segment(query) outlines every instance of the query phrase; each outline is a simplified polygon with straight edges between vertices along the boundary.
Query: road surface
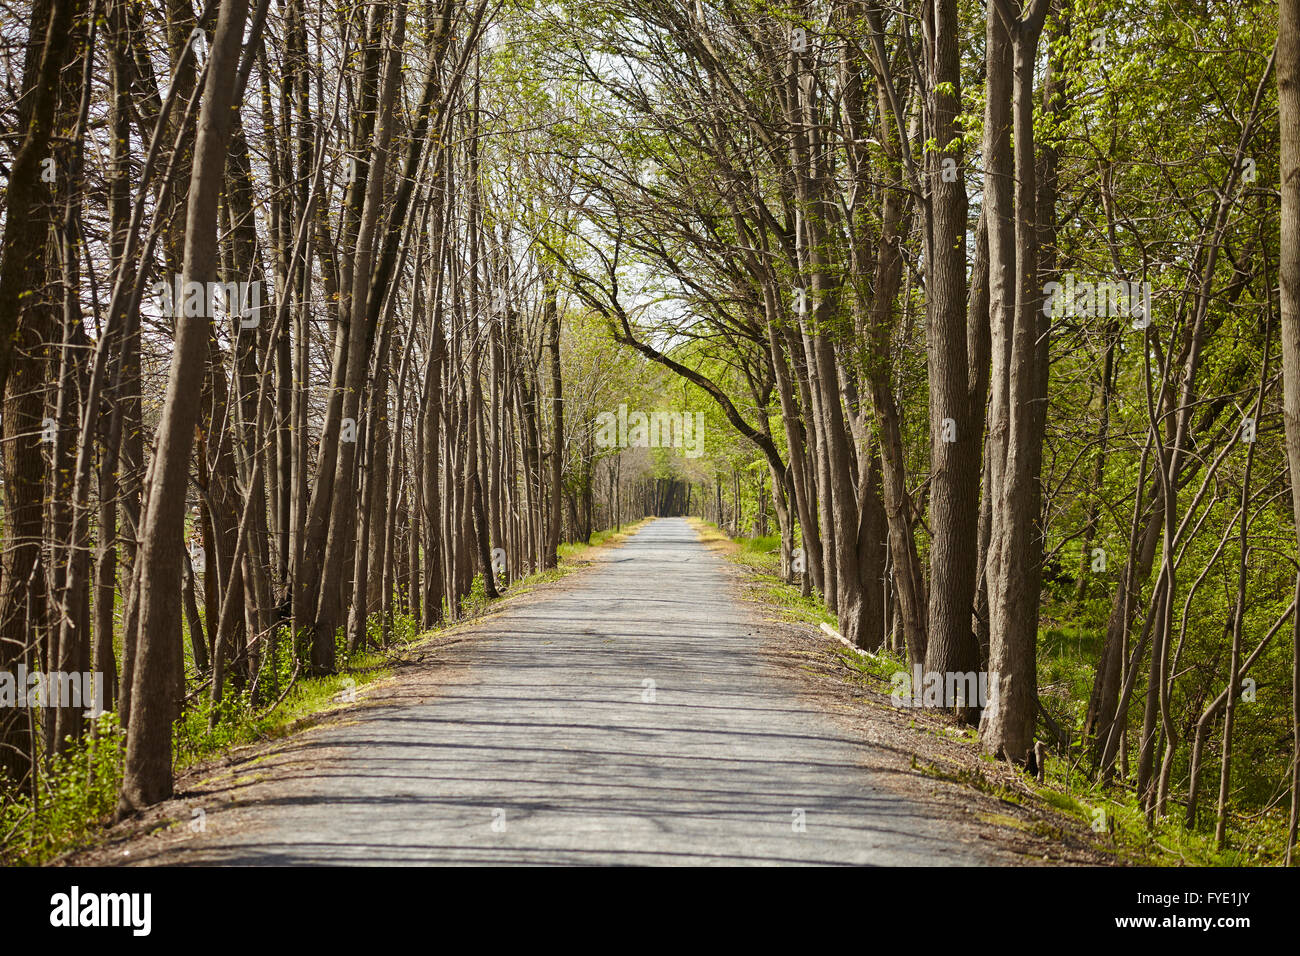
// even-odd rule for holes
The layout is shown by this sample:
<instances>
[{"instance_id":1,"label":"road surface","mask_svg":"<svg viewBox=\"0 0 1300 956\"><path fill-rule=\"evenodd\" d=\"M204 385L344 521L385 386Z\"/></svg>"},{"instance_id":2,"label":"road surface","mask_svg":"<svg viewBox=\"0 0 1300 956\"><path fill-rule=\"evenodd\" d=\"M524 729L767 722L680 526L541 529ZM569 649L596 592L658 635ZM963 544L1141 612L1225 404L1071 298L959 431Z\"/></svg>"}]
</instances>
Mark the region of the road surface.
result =
<instances>
[{"instance_id":1,"label":"road surface","mask_svg":"<svg viewBox=\"0 0 1300 956\"><path fill-rule=\"evenodd\" d=\"M881 773L864 767L865 747L798 690L798 680L763 660L754 609L740 601L720 558L704 547L685 520L665 519L650 523L619 548L602 551L596 565L548 592L506 606L473 636L437 653L452 679L395 706L360 707L349 718L286 741L291 759L235 804L206 811L201 833L122 862L186 864L980 864L982 850L952 839L945 822L885 785Z\"/></svg>"}]
</instances>

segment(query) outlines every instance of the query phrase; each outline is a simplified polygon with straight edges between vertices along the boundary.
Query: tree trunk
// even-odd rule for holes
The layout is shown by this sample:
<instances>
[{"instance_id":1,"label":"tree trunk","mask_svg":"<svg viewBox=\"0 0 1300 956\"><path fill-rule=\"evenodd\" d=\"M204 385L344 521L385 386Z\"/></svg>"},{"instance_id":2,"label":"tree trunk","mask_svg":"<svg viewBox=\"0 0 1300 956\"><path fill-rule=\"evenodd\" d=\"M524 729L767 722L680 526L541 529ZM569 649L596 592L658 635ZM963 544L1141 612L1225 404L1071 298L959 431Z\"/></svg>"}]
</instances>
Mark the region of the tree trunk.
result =
<instances>
[{"instance_id":1,"label":"tree trunk","mask_svg":"<svg viewBox=\"0 0 1300 956\"><path fill-rule=\"evenodd\" d=\"M158 802L171 796L172 721L178 716L181 689L174 684L182 647L179 615L180 565L189 459L199 412L199 394L191 385L202 373L210 325L209 316L178 319L173 359L156 441L136 571L139 614L125 773L119 810L126 813ZM217 257L217 207L230 137L232 103L248 0L225 0L220 9L203 93L186 220L184 281L214 282Z\"/></svg>"}]
</instances>

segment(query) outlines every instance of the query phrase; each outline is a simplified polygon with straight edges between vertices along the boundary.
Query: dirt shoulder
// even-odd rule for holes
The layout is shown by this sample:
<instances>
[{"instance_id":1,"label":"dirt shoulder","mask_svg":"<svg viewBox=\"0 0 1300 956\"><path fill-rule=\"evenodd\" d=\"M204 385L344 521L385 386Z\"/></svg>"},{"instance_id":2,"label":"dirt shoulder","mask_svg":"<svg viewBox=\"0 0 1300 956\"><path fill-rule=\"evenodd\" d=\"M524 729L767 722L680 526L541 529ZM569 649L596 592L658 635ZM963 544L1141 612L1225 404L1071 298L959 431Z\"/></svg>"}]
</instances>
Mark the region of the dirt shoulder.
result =
<instances>
[{"instance_id":1,"label":"dirt shoulder","mask_svg":"<svg viewBox=\"0 0 1300 956\"><path fill-rule=\"evenodd\" d=\"M754 608L763 640L763 654L770 665L798 681L804 695L863 743L862 764L877 772L897 792L946 809L953 824L953 838L968 843L986 843L1013 855L1025 865L1121 865L1120 861L1079 818L1055 809L1033 790L1025 774L981 754L972 730L963 728L942 712L923 708L897 708L891 701L891 684L852 665L855 653L815 626L791 619L791 614L767 600L753 570L745 564L727 562L738 594ZM735 554L734 543L705 537L705 544L722 554Z\"/></svg>"}]
</instances>

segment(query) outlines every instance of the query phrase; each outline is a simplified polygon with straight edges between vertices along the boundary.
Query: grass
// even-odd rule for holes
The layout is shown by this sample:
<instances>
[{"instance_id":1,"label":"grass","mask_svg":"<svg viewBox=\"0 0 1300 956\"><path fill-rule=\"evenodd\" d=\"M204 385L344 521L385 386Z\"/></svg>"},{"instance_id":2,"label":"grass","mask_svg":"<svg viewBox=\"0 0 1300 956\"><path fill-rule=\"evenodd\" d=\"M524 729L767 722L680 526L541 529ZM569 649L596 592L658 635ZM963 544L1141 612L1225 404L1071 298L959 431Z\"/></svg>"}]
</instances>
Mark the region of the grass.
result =
<instances>
[{"instance_id":1,"label":"grass","mask_svg":"<svg viewBox=\"0 0 1300 956\"><path fill-rule=\"evenodd\" d=\"M1234 820L1233 838L1223 850L1217 848L1212 831L1185 827L1182 806L1173 805L1169 814L1149 826L1136 795L1122 786L1103 787L1063 759L1054 756L1048 760L1044 784L1028 784L1038 798L1058 810L1086 823L1102 842L1097 848L1108 851L1126 863L1149 866L1247 866L1276 865L1284 858L1286 837L1285 828L1265 815L1253 821Z\"/></svg>"},{"instance_id":2,"label":"grass","mask_svg":"<svg viewBox=\"0 0 1300 956\"><path fill-rule=\"evenodd\" d=\"M0 791L0 862L4 865L36 865L89 841L115 805L121 782L125 735L112 712L95 719L90 735L49 762L48 771L37 776L35 793L28 791L20 795Z\"/></svg>"},{"instance_id":3,"label":"grass","mask_svg":"<svg viewBox=\"0 0 1300 956\"><path fill-rule=\"evenodd\" d=\"M565 543L560 545L558 550L561 566L558 576L562 576L586 563L595 550L603 547L621 545L633 534L647 524L652 519L644 518L634 523L625 525L618 531L610 529L593 533L589 543Z\"/></svg>"},{"instance_id":4,"label":"grass","mask_svg":"<svg viewBox=\"0 0 1300 956\"><path fill-rule=\"evenodd\" d=\"M1098 621L1096 613L1085 613L1075 606L1072 595L1060 595L1050 587L1044 587L1043 606L1038 636L1037 665L1040 700L1060 726L1072 732L1083 725L1095 675L1096 662L1100 659L1105 638L1106 621L1104 615Z\"/></svg>"},{"instance_id":5,"label":"grass","mask_svg":"<svg viewBox=\"0 0 1300 956\"><path fill-rule=\"evenodd\" d=\"M1203 779L1201 822L1195 829L1186 827L1184 806L1173 801L1166 816L1149 824L1136 794L1121 782L1105 788L1082 769L1085 762L1078 740L1105 637L1106 605L1078 607L1071 596L1046 588L1038 641L1039 699L1063 728L1070 732L1073 743L1068 754L1055 753L1049 758L1044 784L1031 784L1036 794L1048 804L1087 823L1102 842L1101 848L1128 862L1143 865L1243 866L1274 865L1285 859L1287 806L1253 816L1231 813L1228 845L1218 850L1212 830L1217 783L1216 766L1209 767ZM1218 753L1206 755L1213 765Z\"/></svg>"},{"instance_id":6,"label":"grass","mask_svg":"<svg viewBox=\"0 0 1300 956\"><path fill-rule=\"evenodd\" d=\"M1024 795L1003 784L988 778L977 768L973 769L955 765L950 769L928 761L923 761L913 754L912 768L923 775L936 779L959 784L992 796L1006 803L1021 806L1025 803Z\"/></svg>"}]
</instances>

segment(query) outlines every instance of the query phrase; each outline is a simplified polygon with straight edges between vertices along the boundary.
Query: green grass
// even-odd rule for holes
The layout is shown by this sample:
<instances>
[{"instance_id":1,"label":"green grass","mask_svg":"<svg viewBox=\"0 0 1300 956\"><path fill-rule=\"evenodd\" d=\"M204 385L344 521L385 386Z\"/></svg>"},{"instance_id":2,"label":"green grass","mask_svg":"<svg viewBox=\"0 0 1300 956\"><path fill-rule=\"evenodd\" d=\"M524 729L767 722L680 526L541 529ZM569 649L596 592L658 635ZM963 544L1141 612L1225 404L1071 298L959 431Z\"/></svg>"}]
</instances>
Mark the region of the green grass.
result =
<instances>
[{"instance_id":1,"label":"green grass","mask_svg":"<svg viewBox=\"0 0 1300 956\"><path fill-rule=\"evenodd\" d=\"M780 575L780 537L775 535L731 539L713 524L697 519L690 519L705 544L728 543L735 546L722 549L724 558L750 571L750 582L760 599L783 612L786 619L815 626L825 623L833 627L838 626L837 617L830 612L815 593L803 597L798 586L786 583Z\"/></svg>"},{"instance_id":2,"label":"green grass","mask_svg":"<svg viewBox=\"0 0 1300 956\"><path fill-rule=\"evenodd\" d=\"M890 684L895 673L911 674L911 666L904 657L886 648L882 648L873 655L855 652L841 645L831 648L848 672L848 678L851 682L864 686L872 686L869 679Z\"/></svg>"},{"instance_id":3,"label":"green grass","mask_svg":"<svg viewBox=\"0 0 1300 956\"><path fill-rule=\"evenodd\" d=\"M771 535L762 537L743 538L733 539L739 548L738 554L739 560L756 567L760 567L775 572L779 572L780 564L780 550L781 544L779 535Z\"/></svg>"},{"instance_id":4,"label":"green grass","mask_svg":"<svg viewBox=\"0 0 1300 956\"><path fill-rule=\"evenodd\" d=\"M1085 625L1062 622L1049 622L1039 628L1037 661L1040 698L1057 722L1072 733L1082 726L1095 675L1095 663L1100 659L1105 631Z\"/></svg>"},{"instance_id":5,"label":"green grass","mask_svg":"<svg viewBox=\"0 0 1300 956\"><path fill-rule=\"evenodd\" d=\"M1214 801L1217 794L1217 752L1206 756L1211 763L1203 777L1201 820L1192 830L1185 825L1185 806L1171 802L1167 815L1150 826L1135 794L1120 783L1106 789L1083 771L1085 758L1078 740L1104 641L1108 604L1103 600L1076 605L1071 596L1045 589L1038 641L1038 672L1040 701L1073 740L1069 755L1054 754L1049 760L1045 783L1033 786L1040 799L1086 823L1098 833L1099 846L1130 862L1151 865L1238 866L1279 864L1285 855L1286 801L1271 812L1250 816L1232 813L1227 847L1219 851L1213 836Z\"/></svg>"},{"instance_id":6,"label":"green grass","mask_svg":"<svg viewBox=\"0 0 1300 956\"><path fill-rule=\"evenodd\" d=\"M390 675L390 665L407 648L432 635L437 631L416 638L412 635L396 641L386 650L360 653L340 664L338 673L319 677L299 678L277 706L256 708L245 693L231 687L219 707L219 719L210 727L212 707L206 695L188 707L174 728L174 751L177 770L182 770L232 748L281 737L299 728L304 721L348 705L354 701L356 690Z\"/></svg>"},{"instance_id":7,"label":"green grass","mask_svg":"<svg viewBox=\"0 0 1300 956\"><path fill-rule=\"evenodd\" d=\"M558 553L562 567L567 562L575 568L588 559L592 551L603 546L620 544L651 520L647 518L633 523L624 525L620 531L609 529L592 533L590 543L564 543L559 546ZM568 571L563 570L559 576Z\"/></svg>"},{"instance_id":8,"label":"green grass","mask_svg":"<svg viewBox=\"0 0 1300 956\"><path fill-rule=\"evenodd\" d=\"M36 793L26 792L20 795L0 792L0 865L37 865L89 840L104 818L114 809L121 780L125 736L114 714L110 712L94 720L91 734L51 761L47 771L37 775Z\"/></svg>"},{"instance_id":9,"label":"green grass","mask_svg":"<svg viewBox=\"0 0 1300 956\"><path fill-rule=\"evenodd\" d=\"M1107 850L1126 862L1150 866L1255 866L1280 864L1285 852L1285 826L1271 825L1266 815L1248 823L1236 818L1231 829L1232 838L1223 850L1217 849L1212 830L1189 830L1184 824L1182 806L1172 806L1169 814L1149 827L1136 795L1121 787L1104 788L1061 758L1049 758L1044 784L1028 784L1039 799L1056 809L1087 824L1097 836L1098 849Z\"/></svg>"}]
</instances>

